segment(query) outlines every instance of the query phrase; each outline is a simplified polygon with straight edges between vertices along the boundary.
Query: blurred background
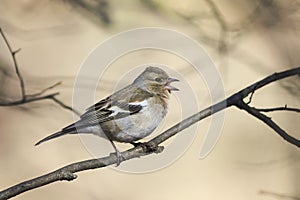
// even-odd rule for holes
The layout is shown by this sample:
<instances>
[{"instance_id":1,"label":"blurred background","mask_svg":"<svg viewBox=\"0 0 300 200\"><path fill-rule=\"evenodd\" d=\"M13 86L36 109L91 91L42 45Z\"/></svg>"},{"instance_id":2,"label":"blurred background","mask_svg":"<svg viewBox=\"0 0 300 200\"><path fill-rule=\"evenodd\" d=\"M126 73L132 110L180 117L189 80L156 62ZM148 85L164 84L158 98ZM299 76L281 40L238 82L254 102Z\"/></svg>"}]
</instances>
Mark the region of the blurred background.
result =
<instances>
[{"instance_id":1,"label":"blurred background","mask_svg":"<svg viewBox=\"0 0 300 200\"><path fill-rule=\"evenodd\" d=\"M0 25L14 50L22 48L16 57L26 85L27 94L37 92L61 80L62 84L51 90L60 92L59 99L68 105L72 105L73 84L83 61L97 45L113 35L133 28L152 27L168 28L186 34L203 46L218 68L227 96L272 73L299 66L300 3L296 0L281 1L277 0L229 0L217 1L209 0L201 1L191 0L181 1L135 0L131 1L111 0L43 0L2 0L0 7ZM71 182L58 182L19 195L14 199L147 199L274 199L300 199L299 183L300 175L300 150L284 141L268 127L244 112L234 108L226 109L226 117L221 137L211 154L203 160L199 159L200 147L210 123L210 118L198 124L197 134L192 144L178 160L169 166L151 173L134 174L117 171L112 168L106 168L78 173L79 178ZM75 136L67 136L37 147L33 146L37 141L74 121L73 113L48 100L44 100L18 106L0 107L0 190L20 182L49 172L65 165L92 157L82 144L80 138ZM174 55L162 52L148 50L125 56L116 61L101 81L97 94L98 100L111 93L121 74L129 70L131 65L152 62L162 62L172 67L188 80L198 99L199 110L210 105L209 94L203 82L193 71L187 62ZM262 108L277 107L286 105L299 108L300 84L298 76L275 83L256 92L251 105ZM16 100L20 98L20 89L11 56L2 38L0 38L0 102ZM299 138L300 116L295 113L277 112L268 114L285 130L292 135ZM169 116L160 131L164 130L180 120L180 109L171 109L179 102L172 96ZM141 157L137 162L144 162ZM129 148L129 144L122 147Z\"/></svg>"}]
</instances>

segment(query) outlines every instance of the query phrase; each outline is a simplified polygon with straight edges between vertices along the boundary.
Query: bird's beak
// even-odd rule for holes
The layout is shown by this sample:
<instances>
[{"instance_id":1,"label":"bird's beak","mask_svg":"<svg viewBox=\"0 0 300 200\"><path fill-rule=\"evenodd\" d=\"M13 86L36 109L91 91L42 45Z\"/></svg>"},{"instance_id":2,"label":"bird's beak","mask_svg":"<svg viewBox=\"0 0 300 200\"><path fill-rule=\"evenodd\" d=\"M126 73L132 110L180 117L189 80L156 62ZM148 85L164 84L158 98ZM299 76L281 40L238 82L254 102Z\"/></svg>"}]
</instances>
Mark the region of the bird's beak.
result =
<instances>
[{"instance_id":1,"label":"bird's beak","mask_svg":"<svg viewBox=\"0 0 300 200\"><path fill-rule=\"evenodd\" d=\"M165 85L165 89L167 89L170 94L172 90L173 91L179 91L179 89L175 87L170 85L172 82L180 81L178 79L172 78L168 78L166 84Z\"/></svg>"}]
</instances>

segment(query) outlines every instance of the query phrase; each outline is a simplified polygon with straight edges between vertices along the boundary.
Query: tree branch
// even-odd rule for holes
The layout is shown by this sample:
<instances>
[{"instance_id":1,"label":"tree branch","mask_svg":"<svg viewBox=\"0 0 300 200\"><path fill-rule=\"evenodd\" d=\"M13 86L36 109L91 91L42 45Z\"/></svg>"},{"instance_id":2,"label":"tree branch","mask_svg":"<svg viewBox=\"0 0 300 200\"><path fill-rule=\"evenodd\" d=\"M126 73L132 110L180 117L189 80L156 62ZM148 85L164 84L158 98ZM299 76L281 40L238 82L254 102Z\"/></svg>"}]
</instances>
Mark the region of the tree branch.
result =
<instances>
[{"instance_id":1,"label":"tree branch","mask_svg":"<svg viewBox=\"0 0 300 200\"><path fill-rule=\"evenodd\" d=\"M18 77L20 83L21 93L21 101L25 101L26 98L25 87L24 81L22 76L19 70L18 63L17 65L16 54L22 49L18 49L15 51L13 51L10 44L9 44L8 40L5 35L4 32L3 33L1 26L0 29L0 33L5 42L6 46L7 46L9 51L12 56L13 61L16 73Z\"/></svg>"},{"instance_id":2,"label":"tree branch","mask_svg":"<svg viewBox=\"0 0 300 200\"><path fill-rule=\"evenodd\" d=\"M284 139L290 143L295 145L298 147L300 147L300 141L297 139L293 137L288 134L279 126L269 117L261 113L256 109L247 105L247 104L242 101L240 101L237 105L237 107L248 112L250 114L256 118L257 118L263 122L271 128L277 133Z\"/></svg>"},{"instance_id":3,"label":"tree branch","mask_svg":"<svg viewBox=\"0 0 300 200\"><path fill-rule=\"evenodd\" d=\"M78 111L71 107L65 104L61 101L59 100L54 96L50 97L50 99L51 99L56 103L65 109L69 110L76 114L78 116L82 115L78 112Z\"/></svg>"},{"instance_id":4,"label":"tree branch","mask_svg":"<svg viewBox=\"0 0 300 200\"><path fill-rule=\"evenodd\" d=\"M267 112L282 111L288 111L300 113L300 109L296 108L291 108L286 106L288 105L283 106L285 107L268 108L261 109L257 108L254 108L257 110L261 112Z\"/></svg>"},{"instance_id":5,"label":"tree branch","mask_svg":"<svg viewBox=\"0 0 300 200\"><path fill-rule=\"evenodd\" d=\"M34 97L42 95L47 91L56 87L57 86L62 84L62 82L60 81L44 89L39 92L32 94L26 96L30 97Z\"/></svg>"},{"instance_id":6,"label":"tree branch","mask_svg":"<svg viewBox=\"0 0 300 200\"><path fill-rule=\"evenodd\" d=\"M158 153L161 152L163 147L159 147L158 145L185 129L199 121L208 117L222 110L233 106L245 110L254 117L259 119L265 123L288 142L299 147L300 141L284 132L282 129L269 118L261 113L256 109L249 106L243 101L249 94L253 94L253 92L273 82L292 76L300 74L300 67L288 70L279 73L275 73L243 89L224 100L205 109L187 118L165 131L146 143L145 148L138 146L123 152L124 160L127 160L148 155L154 152ZM47 174L15 185L0 192L0 199L7 199L13 197L22 193L54 182L63 180L70 181L77 178L76 172L105 167L116 163L117 159L115 154L111 154L105 157L77 162L66 166Z\"/></svg>"},{"instance_id":7,"label":"tree branch","mask_svg":"<svg viewBox=\"0 0 300 200\"><path fill-rule=\"evenodd\" d=\"M72 107L68 106L61 101L56 98L56 96L60 94L58 92L50 94L44 95L44 93L51 89L52 89L61 84L61 82L58 82L44 89L37 93L27 95L26 92L24 80L20 72L16 57L16 54L22 49L19 49L15 51L13 51L11 46L3 31L0 26L0 34L2 37L12 57L13 62L16 73L19 80L21 91L21 98L22 99L13 101L5 102L0 102L0 106L15 106L23 104L31 103L31 102L49 99L51 100L63 108L71 111L75 114L79 116L80 116L80 113L74 109Z\"/></svg>"}]
</instances>

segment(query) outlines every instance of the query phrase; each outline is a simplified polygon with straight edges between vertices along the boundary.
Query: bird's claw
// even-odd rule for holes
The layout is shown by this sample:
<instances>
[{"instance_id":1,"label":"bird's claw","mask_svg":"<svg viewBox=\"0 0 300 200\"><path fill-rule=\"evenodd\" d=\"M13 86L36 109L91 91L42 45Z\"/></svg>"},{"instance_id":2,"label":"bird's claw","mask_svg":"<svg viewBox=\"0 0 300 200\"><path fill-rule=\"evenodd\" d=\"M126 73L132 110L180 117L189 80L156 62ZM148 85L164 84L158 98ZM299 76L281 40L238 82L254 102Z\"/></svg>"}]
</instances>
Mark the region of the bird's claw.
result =
<instances>
[{"instance_id":1,"label":"bird's claw","mask_svg":"<svg viewBox=\"0 0 300 200\"><path fill-rule=\"evenodd\" d=\"M116 157L117 157L117 161L116 166L117 168L121 163L121 162L125 160L125 158L120 151L117 150L115 153Z\"/></svg>"},{"instance_id":2,"label":"bird's claw","mask_svg":"<svg viewBox=\"0 0 300 200\"><path fill-rule=\"evenodd\" d=\"M149 144L145 142L146 143L140 142L131 142L132 145L134 145L134 147L142 147L144 151L144 152L149 153L159 153L163 151L164 147L162 146L157 146L149 145Z\"/></svg>"}]
</instances>

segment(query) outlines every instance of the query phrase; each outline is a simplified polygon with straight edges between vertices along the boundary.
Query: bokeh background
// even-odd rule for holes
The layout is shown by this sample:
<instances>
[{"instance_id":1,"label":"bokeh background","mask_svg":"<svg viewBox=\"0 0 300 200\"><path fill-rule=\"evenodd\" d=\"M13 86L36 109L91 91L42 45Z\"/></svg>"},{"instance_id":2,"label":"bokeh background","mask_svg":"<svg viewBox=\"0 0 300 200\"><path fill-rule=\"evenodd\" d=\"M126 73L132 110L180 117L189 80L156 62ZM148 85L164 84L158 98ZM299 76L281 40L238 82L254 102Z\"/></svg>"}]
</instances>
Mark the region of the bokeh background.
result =
<instances>
[{"instance_id":1,"label":"bokeh background","mask_svg":"<svg viewBox=\"0 0 300 200\"><path fill-rule=\"evenodd\" d=\"M274 72L299 66L299 58L298 54L300 47L298 36L300 32L299 17L300 2L296 0L281 1L277 0L231 0L215 1L211 0L199 1L192 0L182 1L135 0L131 1L111 0L43 0L1 0L0 11L0 25L14 50L20 48L17 58L26 86L27 93L37 92L58 81L62 81L61 85L52 90L61 92L58 99L71 106L74 80L82 62L97 45L114 34L134 28L149 27L158 27L172 29L188 35L202 45L218 67L224 84L227 96ZM299 184L300 150L284 141L279 136L258 120L235 108L226 109L226 117L221 137L211 154L203 160L199 160L199 151L207 129L210 125L209 118L198 124L197 135L189 149L175 162L169 166L151 173L136 174L120 172L110 168L106 168L78 173L79 178L72 182L58 182L19 195L14 199L181 199L296 199L300 197ZM49 172L67 164L92 157L82 144L80 138L75 136L68 136L34 148L37 141L47 135L58 130L74 120L73 113L60 107L49 99L19 106L0 107L0 190L17 183ZM189 82L197 96L200 109L210 105L209 94L201 77L194 73L188 63L173 55L162 52L147 50L125 56L114 62L96 93L99 99L111 93L122 72L129 71L131 65L153 62L163 62L182 74ZM287 105L300 108L300 79L294 77L273 84L255 93L252 105L259 107L275 107ZM20 89L11 56L1 37L0 42L0 100L4 102L20 98ZM300 116L295 113L278 112L269 115L289 133L299 139ZM161 130L165 129L180 120L180 110L177 105L178 101L172 95L171 99L170 113ZM85 86L89 88L89 77ZM129 148L128 144L121 147ZM138 162L144 162L142 157ZM185 105L180 105L183 110Z\"/></svg>"}]
</instances>

